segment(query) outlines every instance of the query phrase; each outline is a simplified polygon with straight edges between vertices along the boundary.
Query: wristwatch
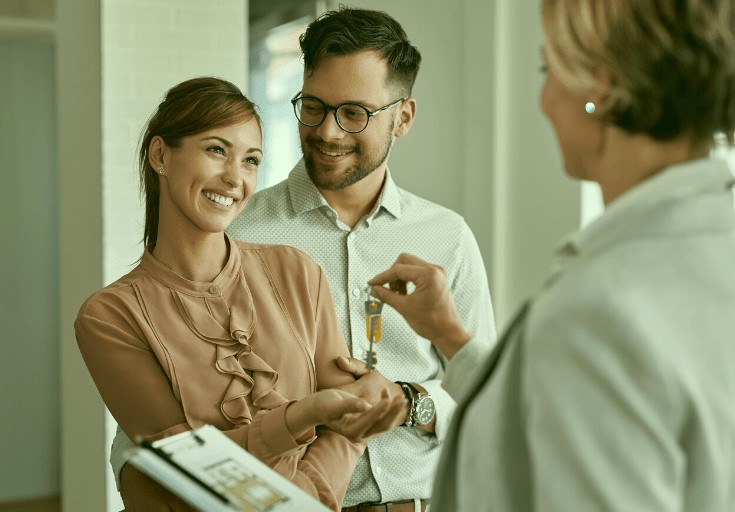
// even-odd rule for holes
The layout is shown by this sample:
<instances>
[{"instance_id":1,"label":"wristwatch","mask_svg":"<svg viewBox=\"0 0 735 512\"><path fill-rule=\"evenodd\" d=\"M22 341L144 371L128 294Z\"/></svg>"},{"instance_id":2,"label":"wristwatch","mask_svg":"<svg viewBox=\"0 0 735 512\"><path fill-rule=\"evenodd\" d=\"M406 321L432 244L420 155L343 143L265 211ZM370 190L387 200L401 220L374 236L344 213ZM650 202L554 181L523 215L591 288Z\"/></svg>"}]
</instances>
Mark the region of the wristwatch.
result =
<instances>
[{"instance_id":1,"label":"wristwatch","mask_svg":"<svg viewBox=\"0 0 735 512\"><path fill-rule=\"evenodd\" d=\"M415 393L414 400L412 406L412 415L415 424L422 426L429 424L435 418L435 404L432 397L428 393L422 396L420 391L411 383L407 383Z\"/></svg>"},{"instance_id":2,"label":"wristwatch","mask_svg":"<svg viewBox=\"0 0 735 512\"><path fill-rule=\"evenodd\" d=\"M402 388L410 404L410 411L403 425L410 427L416 425L424 426L431 422L435 415L435 405L432 397L427 394L422 396L420 391L410 382L397 382Z\"/></svg>"}]
</instances>

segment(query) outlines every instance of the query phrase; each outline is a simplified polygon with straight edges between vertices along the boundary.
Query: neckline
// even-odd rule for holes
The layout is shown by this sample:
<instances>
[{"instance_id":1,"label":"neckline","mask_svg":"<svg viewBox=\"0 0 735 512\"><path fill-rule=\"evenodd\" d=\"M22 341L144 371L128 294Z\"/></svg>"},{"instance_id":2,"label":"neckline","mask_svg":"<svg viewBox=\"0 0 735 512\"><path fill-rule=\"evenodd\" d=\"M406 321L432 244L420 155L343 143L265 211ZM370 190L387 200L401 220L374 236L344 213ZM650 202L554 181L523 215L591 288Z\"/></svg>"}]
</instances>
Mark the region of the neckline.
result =
<instances>
[{"instance_id":1,"label":"neckline","mask_svg":"<svg viewBox=\"0 0 735 512\"><path fill-rule=\"evenodd\" d=\"M240 265L240 253L238 245L230 235L225 233L229 247L228 261L218 275L211 281L192 281L181 276L159 261L146 249L141 260L140 267L155 279L165 285L187 294L199 296L218 295L222 290L227 288L237 275Z\"/></svg>"}]
</instances>

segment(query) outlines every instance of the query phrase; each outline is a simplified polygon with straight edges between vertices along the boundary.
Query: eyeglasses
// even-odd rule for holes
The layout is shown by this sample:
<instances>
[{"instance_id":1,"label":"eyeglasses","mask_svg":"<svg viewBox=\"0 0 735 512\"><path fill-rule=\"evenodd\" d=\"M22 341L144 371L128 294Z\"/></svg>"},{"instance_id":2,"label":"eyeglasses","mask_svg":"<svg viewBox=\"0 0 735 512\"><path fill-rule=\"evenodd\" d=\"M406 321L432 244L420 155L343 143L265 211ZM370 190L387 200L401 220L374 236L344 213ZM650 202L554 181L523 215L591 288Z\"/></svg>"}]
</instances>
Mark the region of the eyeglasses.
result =
<instances>
[{"instance_id":1,"label":"eyeglasses","mask_svg":"<svg viewBox=\"0 0 735 512\"><path fill-rule=\"evenodd\" d=\"M309 96L301 97L299 93L291 100L296 118L301 124L311 127L319 126L326 118L328 111L334 111L336 121L341 129L349 133L358 133L363 131L367 128L370 118L397 105L406 99L401 98L372 112L362 105L354 103L344 103L335 107L326 104L318 98Z\"/></svg>"}]
</instances>

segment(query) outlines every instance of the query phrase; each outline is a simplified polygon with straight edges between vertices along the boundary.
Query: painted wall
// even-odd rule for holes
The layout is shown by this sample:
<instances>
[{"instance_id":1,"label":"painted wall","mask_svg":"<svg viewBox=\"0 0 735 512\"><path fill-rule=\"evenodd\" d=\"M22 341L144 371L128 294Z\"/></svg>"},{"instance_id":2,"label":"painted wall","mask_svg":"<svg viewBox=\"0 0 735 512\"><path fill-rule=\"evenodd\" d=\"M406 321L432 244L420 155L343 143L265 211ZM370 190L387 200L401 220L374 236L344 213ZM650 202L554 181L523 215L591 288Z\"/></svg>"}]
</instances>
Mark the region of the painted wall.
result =
<instances>
[{"instance_id":1,"label":"painted wall","mask_svg":"<svg viewBox=\"0 0 735 512\"><path fill-rule=\"evenodd\" d=\"M58 114L57 129L58 143L59 303L60 369L61 481L62 509L66 511L105 510L104 442L104 409L79 353L74 336L73 321L83 300L102 284L102 256L101 143L100 0L78 0L74 2L60 2L56 9L57 101Z\"/></svg>"},{"instance_id":2,"label":"painted wall","mask_svg":"<svg viewBox=\"0 0 735 512\"><path fill-rule=\"evenodd\" d=\"M59 426L58 367L59 351L57 298L58 258L56 138L55 134L56 110L54 65L55 57L53 43L0 41L0 67L3 77L0 81L0 146L3 199L0 203L0 221L3 245L0 255L0 279L3 292L0 296L0 419L0 502L25 499L29 497L58 495L59 489Z\"/></svg>"}]
</instances>

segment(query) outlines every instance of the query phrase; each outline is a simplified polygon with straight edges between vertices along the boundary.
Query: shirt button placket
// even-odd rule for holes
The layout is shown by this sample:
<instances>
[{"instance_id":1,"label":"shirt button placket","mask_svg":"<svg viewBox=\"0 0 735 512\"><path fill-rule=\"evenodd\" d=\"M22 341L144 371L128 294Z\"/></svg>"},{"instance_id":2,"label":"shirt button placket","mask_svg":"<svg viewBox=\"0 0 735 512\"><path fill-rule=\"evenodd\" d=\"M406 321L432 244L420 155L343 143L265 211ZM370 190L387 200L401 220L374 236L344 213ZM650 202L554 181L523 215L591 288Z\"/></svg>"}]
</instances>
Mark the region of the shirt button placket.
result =
<instances>
[{"instance_id":1,"label":"shirt button placket","mask_svg":"<svg viewBox=\"0 0 735 512\"><path fill-rule=\"evenodd\" d=\"M349 305L350 309L348 313L351 319L350 326L352 345L353 357L362 358L366 349L364 345L365 340L364 323L364 289L366 285L364 281L364 269L361 264L357 242L357 231L353 230L346 236L346 244L348 256L348 269L347 282L350 289ZM361 229L357 225L355 229Z\"/></svg>"},{"instance_id":2,"label":"shirt button placket","mask_svg":"<svg viewBox=\"0 0 735 512\"><path fill-rule=\"evenodd\" d=\"M360 275L359 268L356 267L355 235L354 231L350 231L345 238L347 257L347 273L346 284L348 288L348 310L347 314L350 319L350 343L354 357L361 357L361 350L357 347L360 347L361 339L357 335L362 322L355 322L353 317L355 312L359 312L362 305L360 300L362 293L358 280Z\"/></svg>"}]
</instances>

